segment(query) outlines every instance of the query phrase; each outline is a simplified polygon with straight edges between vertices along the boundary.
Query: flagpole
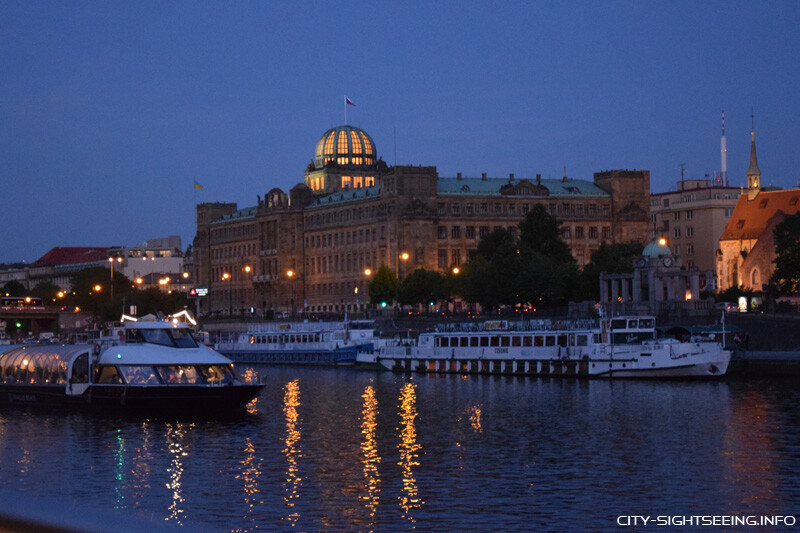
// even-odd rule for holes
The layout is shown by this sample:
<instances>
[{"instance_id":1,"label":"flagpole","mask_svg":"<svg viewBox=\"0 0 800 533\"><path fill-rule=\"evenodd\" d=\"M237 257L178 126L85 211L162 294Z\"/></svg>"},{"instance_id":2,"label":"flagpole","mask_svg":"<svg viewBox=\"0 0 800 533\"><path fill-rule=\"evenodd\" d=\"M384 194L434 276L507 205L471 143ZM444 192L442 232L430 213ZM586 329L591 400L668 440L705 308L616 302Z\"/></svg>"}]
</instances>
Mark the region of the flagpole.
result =
<instances>
[{"instance_id":1,"label":"flagpole","mask_svg":"<svg viewBox=\"0 0 800 533\"><path fill-rule=\"evenodd\" d=\"M345 120L344 124L346 125L348 124L347 119L347 98L345 94L344 97L344 116Z\"/></svg>"}]
</instances>

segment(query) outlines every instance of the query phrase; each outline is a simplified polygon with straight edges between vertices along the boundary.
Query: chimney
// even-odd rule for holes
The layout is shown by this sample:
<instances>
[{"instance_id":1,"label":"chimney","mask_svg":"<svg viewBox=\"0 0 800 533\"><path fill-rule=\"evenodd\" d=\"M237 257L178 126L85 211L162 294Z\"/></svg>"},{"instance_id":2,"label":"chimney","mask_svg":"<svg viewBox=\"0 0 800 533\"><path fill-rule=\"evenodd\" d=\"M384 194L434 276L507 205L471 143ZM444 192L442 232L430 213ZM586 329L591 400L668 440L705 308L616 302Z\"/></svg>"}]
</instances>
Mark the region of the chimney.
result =
<instances>
[{"instance_id":1,"label":"chimney","mask_svg":"<svg viewBox=\"0 0 800 533\"><path fill-rule=\"evenodd\" d=\"M541 185L541 174L536 174L537 185Z\"/></svg>"},{"instance_id":2,"label":"chimney","mask_svg":"<svg viewBox=\"0 0 800 533\"><path fill-rule=\"evenodd\" d=\"M462 174L463 173L459 172L457 174L457 180L462 180Z\"/></svg>"},{"instance_id":3,"label":"chimney","mask_svg":"<svg viewBox=\"0 0 800 533\"><path fill-rule=\"evenodd\" d=\"M513 182L515 178L514 173L510 173L509 176L509 183Z\"/></svg>"},{"instance_id":4,"label":"chimney","mask_svg":"<svg viewBox=\"0 0 800 533\"><path fill-rule=\"evenodd\" d=\"M486 173L482 173L481 178L484 181L488 180L487 179L487 175Z\"/></svg>"}]
</instances>

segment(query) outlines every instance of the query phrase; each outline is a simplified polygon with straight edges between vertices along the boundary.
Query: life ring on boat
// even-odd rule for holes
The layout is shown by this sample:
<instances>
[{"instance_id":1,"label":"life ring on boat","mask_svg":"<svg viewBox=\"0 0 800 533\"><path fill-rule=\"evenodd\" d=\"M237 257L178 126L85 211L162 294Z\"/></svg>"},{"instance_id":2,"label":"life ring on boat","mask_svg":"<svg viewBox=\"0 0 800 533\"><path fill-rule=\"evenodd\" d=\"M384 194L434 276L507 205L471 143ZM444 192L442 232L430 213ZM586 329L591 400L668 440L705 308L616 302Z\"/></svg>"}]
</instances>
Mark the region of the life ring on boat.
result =
<instances>
[{"instance_id":1,"label":"life ring on boat","mask_svg":"<svg viewBox=\"0 0 800 533\"><path fill-rule=\"evenodd\" d=\"M101 346L99 343L94 345L93 352L94 355L99 355L101 350Z\"/></svg>"}]
</instances>

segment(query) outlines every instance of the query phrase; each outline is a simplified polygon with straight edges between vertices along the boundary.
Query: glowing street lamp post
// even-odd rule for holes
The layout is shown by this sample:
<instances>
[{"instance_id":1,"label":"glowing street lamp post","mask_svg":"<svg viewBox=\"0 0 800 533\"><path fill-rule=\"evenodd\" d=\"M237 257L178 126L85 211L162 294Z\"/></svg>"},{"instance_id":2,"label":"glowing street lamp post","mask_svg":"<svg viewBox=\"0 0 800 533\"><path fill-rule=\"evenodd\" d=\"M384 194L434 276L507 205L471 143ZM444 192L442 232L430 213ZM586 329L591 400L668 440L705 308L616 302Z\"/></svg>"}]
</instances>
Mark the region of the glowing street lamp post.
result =
<instances>
[{"instance_id":1,"label":"glowing street lamp post","mask_svg":"<svg viewBox=\"0 0 800 533\"><path fill-rule=\"evenodd\" d=\"M229 318L232 314L232 291L229 284L228 288L229 296ZM222 276L222 280L225 281L231 281L231 277L230 273L225 272Z\"/></svg>"},{"instance_id":2,"label":"glowing street lamp post","mask_svg":"<svg viewBox=\"0 0 800 533\"><path fill-rule=\"evenodd\" d=\"M292 318L296 317L295 312L295 306L296 290L294 280L295 272L291 269L287 271L287 276L290 280L292 293L291 292L290 307L290 313Z\"/></svg>"},{"instance_id":3,"label":"glowing street lamp post","mask_svg":"<svg viewBox=\"0 0 800 533\"><path fill-rule=\"evenodd\" d=\"M123 258L119 256L115 257L109 257L108 260L110 264L110 278L111 282L110 289L110 298L113 299L113 288L114 284L113 280L114 268L114 261L121 263L123 262Z\"/></svg>"}]
</instances>

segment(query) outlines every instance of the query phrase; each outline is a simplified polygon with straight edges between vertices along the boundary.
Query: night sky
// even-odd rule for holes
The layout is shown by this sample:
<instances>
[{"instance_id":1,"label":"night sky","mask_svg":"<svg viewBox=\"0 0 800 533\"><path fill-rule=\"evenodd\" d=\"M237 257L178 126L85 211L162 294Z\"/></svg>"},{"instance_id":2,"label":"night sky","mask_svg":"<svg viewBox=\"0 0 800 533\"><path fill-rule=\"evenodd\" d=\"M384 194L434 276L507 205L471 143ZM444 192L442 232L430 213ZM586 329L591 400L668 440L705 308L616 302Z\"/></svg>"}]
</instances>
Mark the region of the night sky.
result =
<instances>
[{"instance_id":1,"label":"night sky","mask_svg":"<svg viewBox=\"0 0 800 533\"><path fill-rule=\"evenodd\" d=\"M720 170L720 114L725 109L729 184L743 186L749 159L751 117L753 113L763 184L793 188L800 179L800 13L799 1L551 2L286 2L0 1L0 170L3 204L0 213L0 262L34 261L55 246L137 245L151 238L180 234L185 248L194 236L196 202L235 202L246 208L275 186L287 190L300 181L323 131L344 123L344 95L357 105L348 109L348 122L367 130L387 164L436 165L440 176L479 176L532 178L568 177L591 180L593 172L619 168L650 170L653 193L673 189L684 164L686 179ZM205 188L195 192L194 179Z\"/></svg>"}]
</instances>

